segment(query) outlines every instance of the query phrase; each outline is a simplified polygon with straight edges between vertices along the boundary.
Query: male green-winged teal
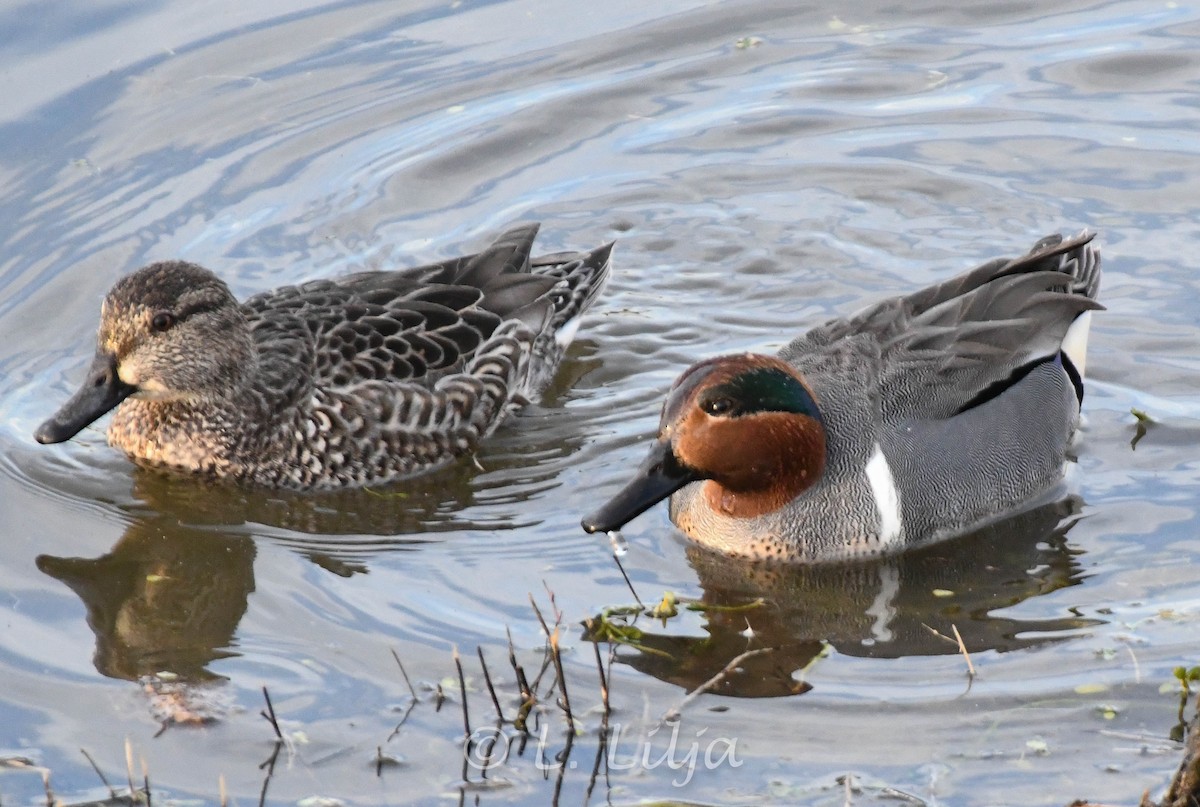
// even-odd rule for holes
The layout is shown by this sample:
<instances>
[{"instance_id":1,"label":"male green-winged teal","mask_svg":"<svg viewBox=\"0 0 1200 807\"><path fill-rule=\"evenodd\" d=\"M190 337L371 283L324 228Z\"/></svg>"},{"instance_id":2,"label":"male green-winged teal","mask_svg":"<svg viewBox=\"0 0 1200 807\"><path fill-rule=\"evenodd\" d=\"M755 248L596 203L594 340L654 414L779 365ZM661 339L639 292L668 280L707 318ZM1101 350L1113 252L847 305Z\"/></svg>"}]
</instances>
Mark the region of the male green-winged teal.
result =
<instances>
[{"instance_id":1,"label":"male green-winged teal","mask_svg":"<svg viewBox=\"0 0 1200 807\"><path fill-rule=\"evenodd\" d=\"M530 259L538 224L513 227L479 254L399 271L369 272L275 289L238 303L224 282L199 265L175 261L155 263L119 280L103 302L96 357L82 387L35 435L39 443L61 443L116 406L107 439L138 464L277 487L324 488L382 483L425 470L470 452L506 415L540 391L553 373L583 314L599 293L609 273L611 243L588 253L562 253Z\"/></svg>"},{"instance_id":2,"label":"male green-winged teal","mask_svg":"<svg viewBox=\"0 0 1200 807\"><path fill-rule=\"evenodd\" d=\"M1077 422L1082 398L1088 326L1100 280L1100 259L1089 232L1072 238L1046 236L1021 258L994 260L941 284L875 304L846 319L835 319L790 342L776 357L751 354L721 356L692 365L675 382L663 408L657 440L632 482L582 523L588 532L615 530L669 495L671 519L695 542L729 554L758 559L812 562L885 554L962 533L1045 492L1061 479L1065 452Z\"/></svg>"}]
</instances>

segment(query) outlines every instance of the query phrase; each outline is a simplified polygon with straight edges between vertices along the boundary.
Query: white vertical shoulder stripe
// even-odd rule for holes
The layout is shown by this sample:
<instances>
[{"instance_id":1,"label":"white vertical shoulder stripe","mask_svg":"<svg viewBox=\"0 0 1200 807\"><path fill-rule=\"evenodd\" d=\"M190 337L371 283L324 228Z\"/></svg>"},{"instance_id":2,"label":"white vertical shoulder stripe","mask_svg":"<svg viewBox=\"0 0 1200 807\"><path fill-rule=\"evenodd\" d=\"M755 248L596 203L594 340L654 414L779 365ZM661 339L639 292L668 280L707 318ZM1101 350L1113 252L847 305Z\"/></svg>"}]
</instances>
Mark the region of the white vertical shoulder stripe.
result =
<instances>
[{"instance_id":1,"label":"white vertical shoulder stripe","mask_svg":"<svg viewBox=\"0 0 1200 807\"><path fill-rule=\"evenodd\" d=\"M1086 374L1086 366L1087 348L1090 325L1091 310L1080 313L1068 328L1062 342L1061 350L1070 360L1075 367L1082 379Z\"/></svg>"},{"instance_id":2,"label":"white vertical shoulder stripe","mask_svg":"<svg viewBox=\"0 0 1200 807\"><path fill-rule=\"evenodd\" d=\"M866 476L874 498L880 521L879 536L881 544L886 546L900 540L902 533L902 520L899 495L890 467L880 445L876 443L871 457L865 468Z\"/></svg>"}]
</instances>

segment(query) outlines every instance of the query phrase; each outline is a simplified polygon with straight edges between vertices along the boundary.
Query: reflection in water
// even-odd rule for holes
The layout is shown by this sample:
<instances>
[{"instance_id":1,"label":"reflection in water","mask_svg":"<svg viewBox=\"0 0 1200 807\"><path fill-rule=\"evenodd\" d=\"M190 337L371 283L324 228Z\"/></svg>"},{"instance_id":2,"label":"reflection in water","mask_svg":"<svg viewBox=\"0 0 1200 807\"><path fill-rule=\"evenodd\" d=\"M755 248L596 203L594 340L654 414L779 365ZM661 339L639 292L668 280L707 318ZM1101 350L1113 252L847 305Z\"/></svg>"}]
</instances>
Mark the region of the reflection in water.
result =
<instances>
[{"instance_id":1,"label":"reflection in water","mask_svg":"<svg viewBox=\"0 0 1200 807\"><path fill-rule=\"evenodd\" d=\"M122 506L133 522L110 552L96 559L38 556L38 569L68 585L86 605L88 622L96 636L95 667L104 676L143 683L154 711L163 722L202 722L220 717L219 676L206 669L211 662L233 655L234 636L254 586L255 539L267 539L286 546L325 570L344 577L367 573L369 560L381 553L416 549L435 533L468 529L508 529L525 526L514 514L530 496L556 483L559 461L579 448L582 438L564 439L558 434L543 434L546 446L529 445L527 432L538 430L536 421L499 435L495 447L485 448L474 463L469 459L386 488L309 493L257 489L134 469L134 503ZM479 518L479 504L496 505L490 518Z\"/></svg>"},{"instance_id":2,"label":"reflection in water","mask_svg":"<svg viewBox=\"0 0 1200 807\"><path fill-rule=\"evenodd\" d=\"M1063 633L1096 624L1081 617L1023 621L992 615L993 611L1078 583L1082 577L1077 550L1067 547L1066 536L1079 511L1080 500L1068 497L1030 510L962 537L884 561L828 566L771 566L740 562L689 546L689 558L702 586L707 636L679 636L643 628L641 644L651 652L621 652L617 658L641 671L691 690L715 676L732 659L752 647L771 647L774 651L747 659L712 692L741 697L765 697L798 694L812 688L793 677L820 654L826 641L843 655L883 658L959 653L956 643L948 640L956 626L969 652L1014 650L1060 639ZM760 599L765 602L758 608L731 608Z\"/></svg>"},{"instance_id":3,"label":"reflection in water","mask_svg":"<svg viewBox=\"0 0 1200 807\"><path fill-rule=\"evenodd\" d=\"M171 722L197 722L217 717L218 703L213 686L223 679L206 669L209 662L234 655L234 633L247 607L247 598L254 589L254 543L249 537L224 535L178 524L174 519L162 517L135 522L109 553L95 559L38 556L38 569L68 585L86 605L88 623L96 635L95 666L104 676L143 682L158 718Z\"/></svg>"}]
</instances>

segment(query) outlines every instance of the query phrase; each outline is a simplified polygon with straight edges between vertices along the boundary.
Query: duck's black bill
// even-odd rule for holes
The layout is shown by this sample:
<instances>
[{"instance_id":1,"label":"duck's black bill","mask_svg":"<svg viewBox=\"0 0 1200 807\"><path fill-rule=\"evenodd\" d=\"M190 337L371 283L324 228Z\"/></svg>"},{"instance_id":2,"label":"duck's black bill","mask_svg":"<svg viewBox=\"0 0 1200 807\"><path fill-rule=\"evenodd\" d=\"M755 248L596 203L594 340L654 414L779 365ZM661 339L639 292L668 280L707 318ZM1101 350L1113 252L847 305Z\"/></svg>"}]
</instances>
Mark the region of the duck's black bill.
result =
<instances>
[{"instance_id":1,"label":"duck's black bill","mask_svg":"<svg viewBox=\"0 0 1200 807\"><path fill-rule=\"evenodd\" d=\"M115 357L107 354L98 353L83 385L57 412L37 429L34 436L39 443L46 444L60 443L72 438L81 430L115 407L136 390L134 386L122 382L118 376Z\"/></svg>"},{"instance_id":2,"label":"duck's black bill","mask_svg":"<svg viewBox=\"0 0 1200 807\"><path fill-rule=\"evenodd\" d=\"M633 519L687 484L702 478L696 471L682 464L675 455L668 441L658 440L630 482L614 497L599 509L582 520L582 527L587 533L607 532L619 529Z\"/></svg>"}]
</instances>

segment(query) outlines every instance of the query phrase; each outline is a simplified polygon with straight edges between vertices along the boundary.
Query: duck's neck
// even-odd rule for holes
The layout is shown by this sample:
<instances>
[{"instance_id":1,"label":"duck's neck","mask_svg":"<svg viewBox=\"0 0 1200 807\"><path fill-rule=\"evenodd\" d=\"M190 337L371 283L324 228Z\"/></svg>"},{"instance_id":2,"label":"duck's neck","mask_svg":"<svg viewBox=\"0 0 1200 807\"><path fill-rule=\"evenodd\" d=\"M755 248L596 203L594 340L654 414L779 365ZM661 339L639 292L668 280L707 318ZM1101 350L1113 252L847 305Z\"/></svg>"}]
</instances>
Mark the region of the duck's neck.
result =
<instances>
[{"instance_id":1,"label":"duck's neck","mask_svg":"<svg viewBox=\"0 0 1200 807\"><path fill-rule=\"evenodd\" d=\"M735 518L753 518L779 510L817 482L825 468L826 450L825 432L822 424L810 417L787 413L770 413L754 416L754 420L741 428L751 433L739 444L737 461L728 464L738 471L706 480L703 486L703 493L711 510Z\"/></svg>"},{"instance_id":2,"label":"duck's neck","mask_svg":"<svg viewBox=\"0 0 1200 807\"><path fill-rule=\"evenodd\" d=\"M172 400L143 399L135 395L125 400L114 413L107 434L109 443L140 464L168 467L187 472L233 474L233 466L247 457L260 454L274 431L285 409L256 387L256 362L249 361L223 385L208 389L204 395Z\"/></svg>"}]
</instances>

